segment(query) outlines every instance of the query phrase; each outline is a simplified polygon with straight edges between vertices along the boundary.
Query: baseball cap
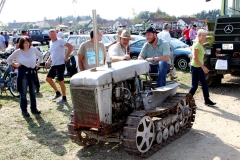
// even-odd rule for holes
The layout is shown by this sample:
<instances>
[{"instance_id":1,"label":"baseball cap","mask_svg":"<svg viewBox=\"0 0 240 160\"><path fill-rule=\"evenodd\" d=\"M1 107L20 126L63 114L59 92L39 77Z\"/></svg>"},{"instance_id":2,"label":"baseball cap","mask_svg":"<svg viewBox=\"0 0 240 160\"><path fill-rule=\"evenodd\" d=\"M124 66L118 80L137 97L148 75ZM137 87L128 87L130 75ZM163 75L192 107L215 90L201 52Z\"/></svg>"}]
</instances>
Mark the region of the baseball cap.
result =
<instances>
[{"instance_id":1,"label":"baseball cap","mask_svg":"<svg viewBox=\"0 0 240 160\"><path fill-rule=\"evenodd\" d=\"M159 33L154 27L150 26L148 27L147 27L143 33L144 34L148 33L146 32Z\"/></svg>"}]
</instances>

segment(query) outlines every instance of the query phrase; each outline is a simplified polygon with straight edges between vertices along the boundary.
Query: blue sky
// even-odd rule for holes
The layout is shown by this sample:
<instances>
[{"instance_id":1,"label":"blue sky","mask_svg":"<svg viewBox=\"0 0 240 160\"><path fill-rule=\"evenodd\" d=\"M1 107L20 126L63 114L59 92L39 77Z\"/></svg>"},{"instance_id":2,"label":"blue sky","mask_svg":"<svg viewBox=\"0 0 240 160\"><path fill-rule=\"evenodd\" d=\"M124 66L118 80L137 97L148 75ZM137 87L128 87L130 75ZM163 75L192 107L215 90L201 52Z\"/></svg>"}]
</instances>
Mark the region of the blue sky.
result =
<instances>
[{"instance_id":1,"label":"blue sky","mask_svg":"<svg viewBox=\"0 0 240 160\"><path fill-rule=\"evenodd\" d=\"M45 16L48 19L54 19L59 16L76 15L92 15L92 10L96 9L97 14L100 14L101 17L107 19L115 19L120 16L124 18L131 18L133 14L133 7L136 13L138 13L141 11L146 11L155 12L159 6L161 11L163 11L171 15L179 16L184 15L190 15L205 10L220 9L221 5L221 0L212 0L211 2L207 2L204 0L115 0L76 0L78 3L72 3L73 0L7 0L1 14L0 15L0 21L5 22L12 22L15 20L18 22L36 21L40 21L44 19Z\"/></svg>"}]
</instances>

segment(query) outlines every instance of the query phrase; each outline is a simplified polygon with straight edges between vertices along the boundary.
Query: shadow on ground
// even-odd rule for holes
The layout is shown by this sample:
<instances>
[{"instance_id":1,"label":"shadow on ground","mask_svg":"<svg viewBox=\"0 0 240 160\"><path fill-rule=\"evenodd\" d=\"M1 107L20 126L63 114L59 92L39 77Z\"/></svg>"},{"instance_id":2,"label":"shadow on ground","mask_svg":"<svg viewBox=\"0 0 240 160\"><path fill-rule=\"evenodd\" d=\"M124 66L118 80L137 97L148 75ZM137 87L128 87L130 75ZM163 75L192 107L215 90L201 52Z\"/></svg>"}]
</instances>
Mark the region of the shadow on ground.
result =
<instances>
[{"instance_id":1,"label":"shadow on ground","mask_svg":"<svg viewBox=\"0 0 240 160\"><path fill-rule=\"evenodd\" d=\"M12 96L11 93L6 93L8 94L2 93L4 94L0 95L0 99L3 100L7 101L10 100L15 102L19 102L19 98L15 97Z\"/></svg>"},{"instance_id":2,"label":"shadow on ground","mask_svg":"<svg viewBox=\"0 0 240 160\"><path fill-rule=\"evenodd\" d=\"M66 132L61 131L57 131L53 125L49 122L45 122L45 120L39 115L36 116L37 123L35 123L31 117L27 118L25 118L28 124L29 124L28 128L31 133L35 135L33 136L29 136L27 137L31 140L34 140L40 144L48 146L51 151L57 155L62 156L68 152L64 146L64 145L68 140L69 142L69 138Z\"/></svg>"},{"instance_id":3,"label":"shadow on ground","mask_svg":"<svg viewBox=\"0 0 240 160\"><path fill-rule=\"evenodd\" d=\"M207 160L217 158L217 157L221 159L238 159L239 156L240 158L240 154L239 150L235 149L239 147L233 146L224 142L216 136L216 135L209 132L204 131L200 130L192 129L189 132L173 142L161 150L150 157L147 159L159 159L160 156L162 160L163 159L196 159Z\"/></svg>"},{"instance_id":4,"label":"shadow on ground","mask_svg":"<svg viewBox=\"0 0 240 160\"><path fill-rule=\"evenodd\" d=\"M57 106L57 110L63 112L65 117L66 115L68 117L73 110L72 106L69 105L69 103L64 103L66 104L62 104Z\"/></svg>"},{"instance_id":5,"label":"shadow on ground","mask_svg":"<svg viewBox=\"0 0 240 160\"><path fill-rule=\"evenodd\" d=\"M220 107L210 107L216 110L217 111L219 112L214 112L207 110L199 108L197 109L204 112L210 113L214 115L222 118L231 120L232 121L240 122L240 116L235 114L233 114L224 110L219 108Z\"/></svg>"},{"instance_id":6,"label":"shadow on ground","mask_svg":"<svg viewBox=\"0 0 240 160\"><path fill-rule=\"evenodd\" d=\"M213 87L209 87L209 91L212 93L217 94L225 95L237 98L239 101L240 97L240 78L238 79L231 79L217 86Z\"/></svg>"},{"instance_id":7,"label":"shadow on ground","mask_svg":"<svg viewBox=\"0 0 240 160\"><path fill-rule=\"evenodd\" d=\"M127 154L124 149L123 143L111 143L99 142L98 144L91 146L87 147L83 147L82 149L78 151L76 156L80 159L97 159L101 160L112 159L124 159L139 160L140 158L141 157L132 156Z\"/></svg>"},{"instance_id":8,"label":"shadow on ground","mask_svg":"<svg viewBox=\"0 0 240 160\"><path fill-rule=\"evenodd\" d=\"M240 152L234 148L239 148L226 143L222 141L214 134L204 131L192 129L190 131L178 139L177 139L148 158L146 158L151 160L160 159L199 159L206 160L213 159L217 157L224 159L238 159L240 156ZM100 142L97 144L89 147L85 147L78 151L76 155L79 159L97 159L101 160L110 159L125 159L138 160L142 158L130 155L126 152L125 152L123 143L108 143Z\"/></svg>"}]
</instances>

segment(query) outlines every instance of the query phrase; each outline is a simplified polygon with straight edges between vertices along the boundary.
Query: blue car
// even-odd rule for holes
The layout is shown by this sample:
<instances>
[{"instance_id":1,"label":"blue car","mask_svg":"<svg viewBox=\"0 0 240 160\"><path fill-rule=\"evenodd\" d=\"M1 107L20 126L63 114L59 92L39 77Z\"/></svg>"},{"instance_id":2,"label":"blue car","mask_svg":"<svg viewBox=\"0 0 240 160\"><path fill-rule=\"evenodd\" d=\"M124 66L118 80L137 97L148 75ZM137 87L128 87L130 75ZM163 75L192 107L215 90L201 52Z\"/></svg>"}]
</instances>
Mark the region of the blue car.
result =
<instances>
[{"instance_id":1,"label":"blue car","mask_svg":"<svg viewBox=\"0 0 240 160\"><path fill-rule=\"evenodd\" d=\"M188 55L191 54L191 50L188 45L187 45L179 40L174 38L171 38L170 44L173 50L174 63L175 67L179 68L180 69L187 69L188 65L189 61L190 63L190 57L189 59ZM143 46L146 41L146 39L143 39L136 41L130 44L130 55L132 59L137 59L140 52Z\"/></svg>"}]
</instances>

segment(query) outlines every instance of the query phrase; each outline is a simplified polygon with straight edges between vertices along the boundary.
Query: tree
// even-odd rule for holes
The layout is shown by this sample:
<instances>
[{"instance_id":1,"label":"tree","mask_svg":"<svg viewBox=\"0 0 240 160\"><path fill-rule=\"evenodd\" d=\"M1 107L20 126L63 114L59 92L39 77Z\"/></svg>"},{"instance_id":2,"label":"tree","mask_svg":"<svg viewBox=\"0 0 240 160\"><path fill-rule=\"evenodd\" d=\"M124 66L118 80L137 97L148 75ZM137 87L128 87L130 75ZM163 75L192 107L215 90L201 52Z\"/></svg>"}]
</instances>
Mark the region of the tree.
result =
<instances>
[{"instance_id":1,"label":"tree","mask_svg":"<svg viewBox=\"0 0 240 160\"><path fill-rule=\"evenodd\" d=\"M97 19L102 19L100 15L98 13L97 15Z\"/></svg>"},{"instance_id":2,"label":"tree","mask_svg":"<svg viewBox=\"0 0 240 160\"><path fill-rule=\"evenodd\" d=\"M28 29L32 29L33 28L33 24L31 23L30 22L27 26Z\"/></svg>"},{"instance_id":3,"label":"tree","mask_svg":"<svg viewBox=\"0 0 240 160\"><path fill-rule=\"evenodd\" d=\"M148 11L143 11L139 13L138 16L138 17L142 19L146 19L150 18L150 12Z\"/></svg>"},{"instance_id":4,"label":"tree","mask_svg":"<svg viewBox=\"0 0 240 160\"><path fill-rule=\"evenodd\" d=\"M220 9L216 9L214 10L209 10L208 12L204 11L202 11L199 13L194 14L195 17L200 20L205 20L208 16L210 20L215 20L218 14L219 16L220 12Z\"/></svg>"},{"instance_id":5,"label":"tree","mask_svg":"<svg viewBox=\"0 0 240 160\"><path fill-rule=\"evenodd\" d=\"M135 11L135 10L133 7L132 10L133 18L131 20L133 24L137 24L142 23L143 20L140 18L139 17Z\"/></svg>"},{"instance_id":6,"label":"tree","mask_svg":"<svg viewBox=\"0 0 240 160\"><path fill-rule=\"evenodd\" d=\"M77 21L76 19L77 22L81 21L81 17L79 16L77 16Z\"/></svg>"},{"instance_id":7,"label":"tree","mask_svg":"<svg viewBox=\"0 0 240 160\"><path fill-rule=\"evenodd\" d=\"M118 20L122 20L123 18L121 16L116 19Z\"/></svg>"},{"instance_id":8,"label":"tree","mask_svg":"<svg viewBox=\"0 0 240 160\"><path fill-rule=\"evenodd\" d=\"M28 24L24 23L21 28L23 30L27 30L27 25Z\"/></svg>"},{"instance_id":9,"label":"tree","mask_svg":"<svg viewBox=\"0 0 240 160\"><path fill-rule=\"evenodd\" d=\"M76 30L83 29L84 27L84 26L80 24L76 24L75 27Z\"/></svg>"},{"instance_id":10,"label":"tree","mask_svg":"<svg viewBox=\"0 0 240 160\"><path fill-rule=\"evenodd\" d=\"M59 22L61 25L63 21L63 20L61 16L60 15Z\"/></svg>"}]
</instances>

